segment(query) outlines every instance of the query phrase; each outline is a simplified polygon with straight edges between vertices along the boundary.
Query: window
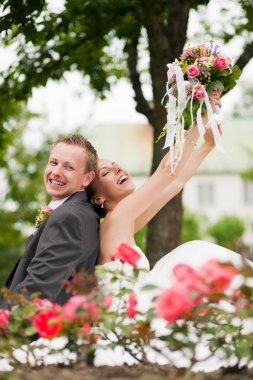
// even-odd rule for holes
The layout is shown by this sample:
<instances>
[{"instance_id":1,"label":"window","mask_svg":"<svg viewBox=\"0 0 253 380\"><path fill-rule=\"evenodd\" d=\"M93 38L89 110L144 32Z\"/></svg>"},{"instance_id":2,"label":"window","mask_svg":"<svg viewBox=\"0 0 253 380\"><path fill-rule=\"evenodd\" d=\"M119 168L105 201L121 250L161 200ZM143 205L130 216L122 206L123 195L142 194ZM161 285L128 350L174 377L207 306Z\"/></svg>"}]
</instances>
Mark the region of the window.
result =
<instances>
[{"instance_id":1,"label":"window","mask_svg":"<svg viewBox=\"0 0 253 380\"><path fill-rule=\"evenodd\" d=\"M242 184L244 184L244 202L247 204L253 204L253 181L246 181Z\"/></svg>"},{"instance_id":2,"label":"window","mask_svg":"<svg viewBox=\"0 0 253 380\"><path fill-rule=\"evenodd\" d=\"M214 187L212 183L201 183L203 184L198 184L198 203L201 205L210 205L214 204Z\"/></svg>"}]
</instances>

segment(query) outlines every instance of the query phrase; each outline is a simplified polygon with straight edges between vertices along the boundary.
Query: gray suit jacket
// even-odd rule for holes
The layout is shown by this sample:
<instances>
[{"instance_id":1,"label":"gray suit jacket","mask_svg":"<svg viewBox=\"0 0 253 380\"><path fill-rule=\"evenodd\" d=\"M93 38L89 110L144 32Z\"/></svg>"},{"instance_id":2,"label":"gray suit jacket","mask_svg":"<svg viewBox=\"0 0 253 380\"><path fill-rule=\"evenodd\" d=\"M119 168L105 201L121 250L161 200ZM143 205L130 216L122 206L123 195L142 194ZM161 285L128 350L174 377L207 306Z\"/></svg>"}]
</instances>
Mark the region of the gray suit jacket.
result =
<instances>
[{"instance_id":1,"label":"gray suit jacket","mask_svg":"<svg viewBox=\"0 0 253 380\"><path fill-rule=\"evenodd\" d=\"M95 265L98 257L99 249L99 221L98 217L94 211L92 205L88 203L86 191L81 191L72 195L60 206L49 215L33 235L29 237L26 243L24 254L19 260L8 279L6 285L11 290L15 292L20 292L23 288L27 289L28 295L38 291L41 292L40 298L47 298L56 303L63 304L67 301L70 296L65 290L65 286L61 280L69 280L74 271L78 271L83 267L89 272L93 271ZM5 308L6 304L3 299L0 303L0 307Z\"/></svg>"}]
</instances>

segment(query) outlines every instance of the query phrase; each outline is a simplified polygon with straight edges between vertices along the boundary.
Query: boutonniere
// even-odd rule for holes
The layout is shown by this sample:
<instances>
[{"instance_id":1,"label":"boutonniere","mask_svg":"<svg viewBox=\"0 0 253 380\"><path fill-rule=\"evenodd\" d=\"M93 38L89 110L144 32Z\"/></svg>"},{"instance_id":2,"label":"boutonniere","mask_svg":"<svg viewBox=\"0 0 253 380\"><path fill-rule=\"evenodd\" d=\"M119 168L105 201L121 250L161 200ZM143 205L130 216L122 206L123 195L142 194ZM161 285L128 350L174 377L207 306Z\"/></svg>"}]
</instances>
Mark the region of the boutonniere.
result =
<instances>
[{"instance_id":1,"label":"boutonniere","mask_svg":"<svg viewBox=\"0 0 253 380\"><path fill-rule=\"evenodd\" d=\"M47 206L41 206L38 210L38 214L35 219L35 226L37 229L46 218L53 210L51 207Z\"/></svg>"}]
</instances>

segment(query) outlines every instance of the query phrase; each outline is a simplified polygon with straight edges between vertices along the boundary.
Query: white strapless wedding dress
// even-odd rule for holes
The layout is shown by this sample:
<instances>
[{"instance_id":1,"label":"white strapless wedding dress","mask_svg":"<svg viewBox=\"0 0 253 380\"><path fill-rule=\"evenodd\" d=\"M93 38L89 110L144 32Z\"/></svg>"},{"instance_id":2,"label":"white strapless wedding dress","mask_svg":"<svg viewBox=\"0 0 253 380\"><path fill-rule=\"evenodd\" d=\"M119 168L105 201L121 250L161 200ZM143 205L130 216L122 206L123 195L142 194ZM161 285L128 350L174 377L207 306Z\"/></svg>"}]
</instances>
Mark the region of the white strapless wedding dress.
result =
<instances>
[{"instance_id":1,"label":"white strapless wedding dress","mask_svg":"<svg viewBox=\"0 0 253 380\"><path fill-rule=\"evenodd\" d=\"M138 300L138 310L144 312L152 306L154 296L159 294L161 290L170 286L173 280L172 271L175 265L183 263L195 268L200 266L210 259L216 259L222 262L230 262L239 268L242 264L241 255L228 249L206 241L192 241L181 245L169 253L159 260L151 271L149 271L149 263L144 253L137 247L133 247L140 253L141 257L137 266L147 270L138 281L133 290ZM114 366L126 363L129 365L138 363L121 347L117 347L114 349L99 349L96 351L95 362L95 366L107 365ZM164 358L162 355L150 351L148 357L151 362L155 362L159 364L171 364L180 367L185 367L189 366L189 361L184 358L180 352L166 353L169 360ZM194 365L194 370L213 371L222 366L234 365L217 357L213 357ZM104 276L101 283L105 292L111 293L115 293L119 290L120 284L116 282L111 284L108 277ZM118 260L103 264L107 269L114 270L122 268L122 263ZM158 333L166 327L166 322L161 319L157 319L154 323L154 328ZM201 346L199 349L201 360L209 355L208 347ZM154 284L157 289L146 291L141 289L148 284Z\"/></svg>"}]
</instances>

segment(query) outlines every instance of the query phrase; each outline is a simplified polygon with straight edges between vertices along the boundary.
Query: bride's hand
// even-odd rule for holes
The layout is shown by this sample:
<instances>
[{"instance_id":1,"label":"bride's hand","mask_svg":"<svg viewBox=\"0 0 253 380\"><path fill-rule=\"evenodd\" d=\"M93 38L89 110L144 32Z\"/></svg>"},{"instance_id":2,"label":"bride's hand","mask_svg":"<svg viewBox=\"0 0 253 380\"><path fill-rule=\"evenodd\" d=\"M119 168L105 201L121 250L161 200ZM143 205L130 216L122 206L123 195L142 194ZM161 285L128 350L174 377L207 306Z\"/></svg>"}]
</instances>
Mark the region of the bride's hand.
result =
<instances>
[{"instance_id":1,"label":"bride's hand","mask_svg":"<svg viewBox=\"0 0 253 380\"><path fill-rule=\"evenodd\" d=\"M204 137L204 144L211 148L213 148L215 145L214 137L213 132L211 128L211 126L209 122L205 127L206 132L205 133L203 137ZM221 136L222 133L222 128L221 123L217 122L217 127Z\"/></svg>"},{"instance_id":2,"label":"bride's hand","mask_svg":"<svg viewBox=\"0 0 253 380\"><path fill-rule=\"evenodd\" d=\"M221 100L220 97L222 93L222 91L218 88L213 88L212 92L209 96L210 103L212 107L214 113L217 107L221 108L222 106Z\"/></svg>"},{"instance_id":3,"label":"bride's hand","mask_svg":"<svg viewBox=\"0 0 253 380\"><path fill-rule=\"evenodd\" d=\"M209 96L209 100L213 111L215 113L218 107L219 110L222 106L222 105L221 101L220 96L222 92L220 89L216 88L214 88L212 92ZM202 118L205 126L208 122L208 118L207 109L202 115Z\"/></svg>"}]
</instances>

